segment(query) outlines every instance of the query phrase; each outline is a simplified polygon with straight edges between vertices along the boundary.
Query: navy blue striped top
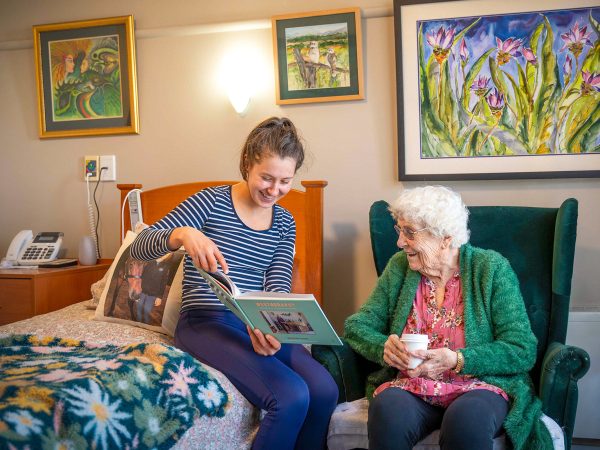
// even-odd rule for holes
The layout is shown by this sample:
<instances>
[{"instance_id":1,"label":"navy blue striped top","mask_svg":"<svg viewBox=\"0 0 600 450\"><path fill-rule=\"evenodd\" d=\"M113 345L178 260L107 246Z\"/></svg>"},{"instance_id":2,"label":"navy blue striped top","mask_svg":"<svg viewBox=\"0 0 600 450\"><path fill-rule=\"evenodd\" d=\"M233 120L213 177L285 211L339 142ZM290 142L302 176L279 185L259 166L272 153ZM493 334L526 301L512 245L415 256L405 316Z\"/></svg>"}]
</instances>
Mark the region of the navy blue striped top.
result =
<instances>
[{"instance_id":1,"label":"navy blue striped top","mask_svg":"<svg viewBox=\"0 0 600 450\"><path fill-rule=\"evenodd\" d=\"M232 205L231 186L227 185L205 189L191 196L179 205L162 219L140 233L131 246L131 254L135 259L150 260L158 258L169 252L167 242L172 231L177 227L190 226L200 230L218 246L228 265L230 277L242 291L259 291L290 292L296 229L294 218L287 210L278 205L274 206L272 223L270 229L258 231L251 229L242 222ZM226 309L214 294L195 268L190 257L186 254L184 264L184 273L182 289L182 311L201 308L216 309Z\"/></svg>"}]
</instances>

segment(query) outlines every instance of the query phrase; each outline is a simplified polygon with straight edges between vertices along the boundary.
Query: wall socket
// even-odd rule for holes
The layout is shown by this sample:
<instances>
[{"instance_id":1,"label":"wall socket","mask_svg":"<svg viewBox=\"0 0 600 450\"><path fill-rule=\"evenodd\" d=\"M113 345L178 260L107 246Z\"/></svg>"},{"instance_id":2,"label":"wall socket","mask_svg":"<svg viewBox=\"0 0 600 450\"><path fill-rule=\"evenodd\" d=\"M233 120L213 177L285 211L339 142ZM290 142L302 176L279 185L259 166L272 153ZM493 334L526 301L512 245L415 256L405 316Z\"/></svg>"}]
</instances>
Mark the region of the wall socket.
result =
<instances>
[{"instance_id":1,"label":"wall socket","mask_svg":"<svg viewBox=\"0 0 600 450\"><path fill-rule=\"evenodd\" d=\"M84 180L97 181L100 174L101 181L116 181L116 155L88 155L84 157ZM100 170L105 166L106 170Z\"/></svg>"},{"instance_id":2,"label":"wall socket","mask_svg":"<svg viewBox=\"0 0 600 450\"><path fill-rule=\"evenodd\" d=\"M116 181L116 155L101 155L99 158L99 164L98 168L100 175L101 181ZM103 166L108 169L102 171Z\"/></svg>"}]
</instances>

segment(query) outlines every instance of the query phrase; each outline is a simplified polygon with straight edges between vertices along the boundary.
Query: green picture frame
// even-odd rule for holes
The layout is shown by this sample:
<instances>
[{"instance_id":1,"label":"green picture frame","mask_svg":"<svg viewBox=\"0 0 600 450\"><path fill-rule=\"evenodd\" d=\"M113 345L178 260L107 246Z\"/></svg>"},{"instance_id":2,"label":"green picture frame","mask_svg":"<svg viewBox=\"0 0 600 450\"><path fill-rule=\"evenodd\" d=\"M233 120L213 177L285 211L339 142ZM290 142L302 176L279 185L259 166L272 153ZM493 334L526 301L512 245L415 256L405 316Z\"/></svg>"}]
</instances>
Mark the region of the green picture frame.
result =
<instances>
[{"instance_id":1,"label":"green picture frame","mask_svg":"<svg viewBox=\"0 0 600 450\"><path fill-rule=\"evenodd\" d=\"M272 24L276 87L276 103L280 105L290 104L354 100L364 99L363 83L361 16L359 7L342 9L284 15L272 17Z\"/></svg>"},{"instance_id":2,"label":"green picture frame","mask_svg":"<svg viewBox=\"0 0 600 450\"><path fill-rule=\"evenodd\" d=\"M117 17L33 26L34 47L39 115L39 138L49 138L120 134L139 134L139 127L133 15Z\"/></svg>"}]
</instances>

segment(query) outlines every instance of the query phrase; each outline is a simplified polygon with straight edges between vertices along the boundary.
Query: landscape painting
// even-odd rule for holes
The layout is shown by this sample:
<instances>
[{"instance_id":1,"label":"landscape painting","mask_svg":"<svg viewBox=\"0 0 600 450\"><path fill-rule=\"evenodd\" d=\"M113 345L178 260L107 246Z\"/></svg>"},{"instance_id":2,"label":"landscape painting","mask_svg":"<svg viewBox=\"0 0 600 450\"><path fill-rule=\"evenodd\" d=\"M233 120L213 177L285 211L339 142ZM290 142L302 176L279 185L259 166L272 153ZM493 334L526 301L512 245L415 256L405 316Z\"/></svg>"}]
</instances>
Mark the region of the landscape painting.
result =
<instances>
[{"instance_id":1,"label":"landscape painting","mask_svg":"<svg viewBox=\"0 0 600 450\"><path fill-rule=\"evenodd\" d=\"M294 90L350 86L349 73L349 59L348 30L346 22L330 24L285 29L287 64L288 90Z\"/></svg>"},{"instance_id":2,"label":"landscape painting","mask_svg":"<svg viewBox=\"0 0 600 450\"><path fill-rule=\"evenodd\" d=\"M276 104L304 103L362 99L362 69L361 22L360 11L357 7L335 10L301 13L272 17L272 23L275 59L276 91Z\"/></svg>"}]
</instances>

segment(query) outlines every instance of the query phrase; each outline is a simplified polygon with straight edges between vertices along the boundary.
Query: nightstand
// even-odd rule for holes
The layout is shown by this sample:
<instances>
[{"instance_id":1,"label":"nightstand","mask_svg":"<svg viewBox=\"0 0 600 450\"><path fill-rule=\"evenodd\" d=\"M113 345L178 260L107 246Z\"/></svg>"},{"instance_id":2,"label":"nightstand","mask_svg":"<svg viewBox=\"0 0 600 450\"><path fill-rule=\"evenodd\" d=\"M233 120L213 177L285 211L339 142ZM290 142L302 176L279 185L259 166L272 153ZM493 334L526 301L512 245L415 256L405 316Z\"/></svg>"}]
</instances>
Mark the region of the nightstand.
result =
<instances>
[{"instance_id":1,"label":"nightstand","mask_svg":"<svg viewBox=\"0 0 600 450\"><path fill-rule=\"evenodd\" d=\"M41 269L18 269L0 270L0 325L6 324L56 310L75 303L91 298L90 286L102 278L110 266L112 259L101 260L95 265L87 266L79 265L61 268Z\"/></svg>"}]
</instances>

